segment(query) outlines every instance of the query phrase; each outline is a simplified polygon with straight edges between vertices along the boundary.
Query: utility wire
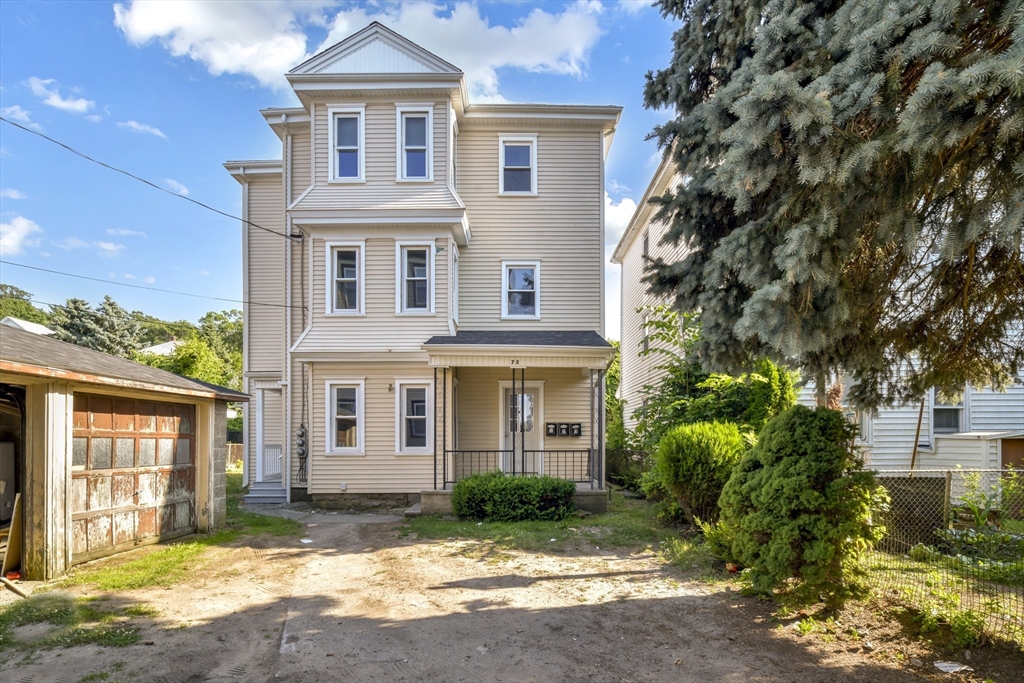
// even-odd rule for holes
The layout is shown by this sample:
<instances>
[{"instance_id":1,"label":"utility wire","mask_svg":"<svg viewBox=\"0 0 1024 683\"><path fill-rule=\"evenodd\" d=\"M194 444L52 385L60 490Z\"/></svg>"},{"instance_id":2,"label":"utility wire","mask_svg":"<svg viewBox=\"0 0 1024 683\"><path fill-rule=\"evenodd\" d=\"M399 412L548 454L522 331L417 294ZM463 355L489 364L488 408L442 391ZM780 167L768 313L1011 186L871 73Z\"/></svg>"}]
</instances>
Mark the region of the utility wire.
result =
<instances>
[{"instance_id":1,"label":"utility wire","mask_svg":"<svg viewBox=\"0 0 1024 683\"><path fill-rule=\"evenodd\" d=\"M295 239L300 237L295 237L259 225L246 219L235 216L199 201L164 188L150 181L129 172L93 158L77 150L66 144L39 132L0 116L1 121L46 140L86 160L115 172L122 174L162 192L194 204L228 218L241 221L257 229L288 239Z\"/></svg>"},{"instance_id":2,"label":"utility wire","mask_svg":"<svg viewBox=\"0 0 1024 683\"><path fill-rule=\"evenodd\" d=\"M291 306L284 304L265 303L202 295L142 285L127 283L81 275L4 260L0 260L0 264L13 266L43 272L123 287L146 290L203 299L260 306L280 308L305 308L302 306Z\"/></svg>"}]
</instances>

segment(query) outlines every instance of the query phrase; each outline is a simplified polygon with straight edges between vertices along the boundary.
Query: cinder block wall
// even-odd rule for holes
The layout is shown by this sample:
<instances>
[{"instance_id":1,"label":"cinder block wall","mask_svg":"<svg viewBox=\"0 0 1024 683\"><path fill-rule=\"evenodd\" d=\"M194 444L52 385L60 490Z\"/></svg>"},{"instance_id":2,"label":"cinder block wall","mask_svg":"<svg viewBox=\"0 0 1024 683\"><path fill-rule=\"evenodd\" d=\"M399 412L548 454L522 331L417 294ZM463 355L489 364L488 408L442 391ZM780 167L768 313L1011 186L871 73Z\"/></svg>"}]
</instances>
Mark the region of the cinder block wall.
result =
<instances>
[{"instance_id":1,"label":"cinder block wall","mask_svg":"<svg viewBox=\"0 0 1024 683\"><path fill-rule=\"evenodd\" d=\"M226 468L228 452L227 437L227 401L216 401L214 412L214 441L212 454L213 458L212 466L213 472L213 488L211 492L212 510L211 526L215 528L226 526Z\"/></svg>"}]
</instances>

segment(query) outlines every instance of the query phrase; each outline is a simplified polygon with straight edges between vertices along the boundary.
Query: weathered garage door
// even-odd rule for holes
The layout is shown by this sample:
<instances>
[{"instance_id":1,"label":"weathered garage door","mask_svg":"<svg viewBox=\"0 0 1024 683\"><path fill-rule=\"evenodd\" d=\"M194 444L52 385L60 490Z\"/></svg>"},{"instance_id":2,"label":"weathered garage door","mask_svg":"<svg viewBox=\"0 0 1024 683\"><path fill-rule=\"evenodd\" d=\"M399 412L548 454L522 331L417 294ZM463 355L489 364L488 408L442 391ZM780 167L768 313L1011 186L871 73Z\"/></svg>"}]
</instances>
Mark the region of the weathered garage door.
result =
<instances>
[{"instance_id":1,"label":"weathered garage door","mask_svg":"<svg viewBox=\"0 0 1024 683\"><path fill-rule=\"evenodd\" d=\"M195 528L195 484L194 405L119 399L106 396L75 393L72 465L73 531L73 564L123 550L148 540L165 539L193 532Z\"/></svg>"}]
</instances>

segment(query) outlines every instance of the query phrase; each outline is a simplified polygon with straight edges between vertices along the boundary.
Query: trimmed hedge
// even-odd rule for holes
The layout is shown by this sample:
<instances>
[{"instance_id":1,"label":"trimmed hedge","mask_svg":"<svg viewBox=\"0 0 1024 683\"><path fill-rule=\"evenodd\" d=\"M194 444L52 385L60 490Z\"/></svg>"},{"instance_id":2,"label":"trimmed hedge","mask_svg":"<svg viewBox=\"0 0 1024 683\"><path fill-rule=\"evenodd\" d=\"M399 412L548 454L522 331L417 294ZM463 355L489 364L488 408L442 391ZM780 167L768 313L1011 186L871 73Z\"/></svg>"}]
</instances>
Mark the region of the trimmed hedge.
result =
<instances>
[{"instance_id":1,"label":"trimmed hedge","mask_svg":"<svg viewBox=\"0 0 1024 683\"><path fill-rule=\"evenodd\" d=\"M659 441L654 457L657 476L682 508L689 523L696 517L711 523L718 519L718 499L734 468L747 449L747 445L736 424L715 422L700 422L695 424L680 425L666 432Z\"/></svg>"},{"instance_id":2,"label":"trimmed hedge","mask_svg":"<svg viewBox=\"0 0 1024 683\"><path fill-rule=\"evenodd\" d=\"M462 518L480 519L509 522L533 520L561 520L575 512L574 495L577 487L573 482L546 476L536 477L508 476L500 471L473 475L457 482L452 490L452 503L453 513Z\"/></svg>"}]
</instances>

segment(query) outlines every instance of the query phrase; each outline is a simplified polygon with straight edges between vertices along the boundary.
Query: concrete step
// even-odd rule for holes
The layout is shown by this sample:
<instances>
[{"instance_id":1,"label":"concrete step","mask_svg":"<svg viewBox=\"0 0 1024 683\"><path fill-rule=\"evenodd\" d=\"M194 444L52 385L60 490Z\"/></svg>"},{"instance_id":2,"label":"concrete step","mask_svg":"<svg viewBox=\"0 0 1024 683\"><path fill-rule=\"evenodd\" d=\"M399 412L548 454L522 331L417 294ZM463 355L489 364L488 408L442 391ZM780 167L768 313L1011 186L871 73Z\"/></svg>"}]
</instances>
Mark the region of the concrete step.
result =
<instances>
[{"instance_id":1,"label":"concrete step","mask_svg":"<svg viewBox=\"0 0 1024 683\"><path fill-rule=\"evenodd\" d=\"M418 517L422 515L421 504L417 502L417 503L405 510L404 516L408 518Z\"/></svg>"},{"instance_id":2,"label":"concrete step","mask_svg":"<svg viewBox=\"0 0 1024 683\"><path fill-rule=\"evenodd\" d=\"M246 505L261 504L281 504L286 502L286 497L283 493L279 496L270 496L249 494L243 497L243 501Z\"/></svg>"},{"instance_id":3,"label":"concrete step","mask_svg":"<svg viewBox=\"0 0 1024 683\"><path fill-rule=\"evenodd\" d=\"M249 491L284 491L284 489L279 481L267 481L263 482L254 482L249 485Z\"/></svg>"}]
</instances>

